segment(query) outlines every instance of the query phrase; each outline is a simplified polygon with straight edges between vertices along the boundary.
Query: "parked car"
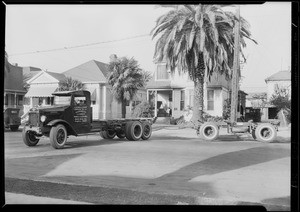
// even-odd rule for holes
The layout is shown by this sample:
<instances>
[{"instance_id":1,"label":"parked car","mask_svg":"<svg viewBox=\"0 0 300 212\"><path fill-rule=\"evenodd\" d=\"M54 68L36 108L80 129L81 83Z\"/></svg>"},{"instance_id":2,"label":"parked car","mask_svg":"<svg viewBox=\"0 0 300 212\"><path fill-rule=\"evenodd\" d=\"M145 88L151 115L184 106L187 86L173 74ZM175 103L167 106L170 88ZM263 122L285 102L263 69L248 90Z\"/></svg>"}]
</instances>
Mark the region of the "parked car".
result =
<instances>
[{"instance_id":1,"label":"parked car","mask_svg":"<svg viewBox=\"0 0 300 212\"><path fill-rule=\"evenodd\" d=\"M10 128L11 131L17 131L19 127L21 124L21 117L20 119L19 113L20 109L18 108L6 108L4 111L4 127L6 128Z\"/></svg>"}]
</instances>

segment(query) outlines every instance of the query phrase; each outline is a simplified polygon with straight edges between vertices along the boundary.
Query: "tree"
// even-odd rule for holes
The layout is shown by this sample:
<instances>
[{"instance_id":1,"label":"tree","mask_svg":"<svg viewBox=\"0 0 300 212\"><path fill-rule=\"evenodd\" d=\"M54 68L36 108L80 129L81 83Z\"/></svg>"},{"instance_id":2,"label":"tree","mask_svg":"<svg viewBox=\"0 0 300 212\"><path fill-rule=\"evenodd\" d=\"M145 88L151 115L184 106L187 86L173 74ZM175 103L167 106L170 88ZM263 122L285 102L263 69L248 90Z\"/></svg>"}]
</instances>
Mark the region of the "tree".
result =
<instances>
[{"instance_id":1,"label":"tree","mask_svg":"<svg viewBox=\"0 0 300 212\"><path fill-rule=\"evenodd\" d=\"M278 112L282 111L285 116L288 120L290 123L291 119L291 101L289 91L288 89L284 87L280 88L279 87L275 87L275 93L271 96L270 100L270 104L274 105L277 109L277 113Z\"/></svg>"},{"instance_id":2,"label":"tree","mask_svg":"<svg viewBox=\"0 0 300 212\"><path fill-rule=\"evenodd\" d=\"M192 121L197 124L197 120L202 121L203 107L203 91L204 77L207 76L210 80L210 76L215 72L226 75L228 79L231 77L231 69L233 65L234 39L234 21L237 19L233 13L223 11L221 6L215 5L200 5L189 5L169 6L174 8L157 19L156 25L151 32L153 37L158 37L155 49L154 57L157 62L165 62L173 74L176 68L178 72L187 72L190 78L194 83L194 97L193 116ZM246 46L244 38L247 38L255 42L250 36L249 25L246 20L240 17L240 49Z\"/></svg>"},{"instance_id":3,"label":"tree","mask_svg":"<svg viewBox=\"0 0 300 212\"><path fill-rule=\"evenodd\" d=\"M79 90L83 90L85 89L85 85L80 81L75 79L72 79L72 77L68 77L63 80L59 81L59 84L58 91L70 91Z\"/></svg>"},{"instance_id":4,"label":"tree","mask_svg":"<svg viewBox=\"0 0 300 212\"><path fill-rule=\"evenodd\" d=\"M108 84L110 85L112 93L117 102L122 104L122 118L126 118L126 105L127 101L132 101L134 97L139 89L144 87L149 80L151 76L149 72L143 71L139 66L138 62L133 58L130 59L126 57L118 58L117 57L109 63L109 69L110 73L108 76Z\"/></svg>"}]
</instances>

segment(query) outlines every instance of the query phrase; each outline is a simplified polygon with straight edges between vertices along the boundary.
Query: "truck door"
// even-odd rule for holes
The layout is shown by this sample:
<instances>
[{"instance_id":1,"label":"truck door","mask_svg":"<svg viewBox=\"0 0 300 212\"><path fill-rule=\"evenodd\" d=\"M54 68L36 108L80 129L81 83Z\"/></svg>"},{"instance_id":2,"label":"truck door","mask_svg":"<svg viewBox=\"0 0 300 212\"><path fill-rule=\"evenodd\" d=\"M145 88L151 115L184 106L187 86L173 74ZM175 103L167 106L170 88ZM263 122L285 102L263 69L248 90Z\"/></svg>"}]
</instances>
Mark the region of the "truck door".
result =
<instances>
[{"instance_id":1,"label":"truck door","mask_svg":"<svg viewBox=\"0 0 300 212\"><path fill-rule=\"evenodd\" d=\"M79 134L82 133L86 133L90 132L90 114L91 112L90 107L88 104L88 102L86 96L74 96L73 101L73 119L74 127L75 131Z\"/></svg>"}]
</instances>

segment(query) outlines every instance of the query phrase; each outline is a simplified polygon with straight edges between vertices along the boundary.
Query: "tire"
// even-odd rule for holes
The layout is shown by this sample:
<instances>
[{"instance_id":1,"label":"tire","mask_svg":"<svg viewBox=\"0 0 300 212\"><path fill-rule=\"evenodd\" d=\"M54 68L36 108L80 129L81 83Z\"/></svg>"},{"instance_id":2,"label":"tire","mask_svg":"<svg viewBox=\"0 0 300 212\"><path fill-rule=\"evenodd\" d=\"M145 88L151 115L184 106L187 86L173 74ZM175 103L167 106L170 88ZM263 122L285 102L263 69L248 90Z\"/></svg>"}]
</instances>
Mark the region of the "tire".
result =
<instances>
[{"instance_id":1,"label":"tire","mask_svg":"<svg viewBox=\"0 0 300 212\"><path fill-rule=\"evenodd\" d=\"M277 132L273 125L268 123L265 123L258 125L255 131L255 135L258 141L263 142L267 142L265 143L271 142L276 138L277 134Z\"/></svg>"},{"instance_id":2,"label":"tire","mask_svg":"<svg viewBox=\"0 0 300 212\"><path fill-rule=\"evenodd\" d=\"M67 140L67 131L64 125L60 124L57 125L51 128L50 133L50 143L52 147L56 149L60 149L63 148Z\"/></svg>"},{"instance_id":3,"label":"tire","mask_svg":"<svg viewBox=\"0 0 300 212\"><path fill-rule=\"evenodd\" d=\"M118 138L122 139L126 137L125 131L121 130L119 131L117 131L116 134Z\"/></svg>"},{"instance_id":4,"label":"tire","mask_svg":"<svg viewBox=\"0 0 300 212\"><path fill-rule=\"evenodd\" d=\"M116 132L113 130L107 130L103 131L100 131L100 136L104 139L112 139L116 136Z\"/></svg>"},{"instance_id":5,"label":"tire","mask_svg":"<svg viewBox=\"0 0 300 212\"><path fill-rule=\"evenodd\" d=\"M23 143L24 141L25 145L30 146L36 146L39 141L38 137L37 139L36 136L32 133L34 132L29 131L25 131L25 127L22 132Z\"/></svg>"},{"instance_id":6,"label":"tire","mask_svg":"<svg viewBox=\"0 0 300 212\"><path fill-rule=\"evenodd\" d=\"M142 136L143 132L143 127L141 123L142 122L136 121L131 121L127 123L126 126L125 134L127 139L130 140L135 141L139 140Z\"/></svg>"},{"instance_id":7,"label":"tire","mask_svg":"<svg viewBox=\"0 0 300 212\"><path fill-rule=\"evenodd\" d=\"M210 141L217 139L217 138L219 135L219 131L218 127L215 123L211 122L206 122L200 126L199 133L199 137L205 140Z\"/></svg>"},{"instance_id":8,"label":"tire","mask_svg":"<svg viewBox=\"0 0 300 212\"><path fill-rule=\"evenodd\" d=\"M19 127L19 125L11 125L10 128L11 131L17 131Z\"/></svg>"},{"instance_id":9,"label":"tire","mask_svg":"<svg viewBox=\"0 0 300 212\"><path fill-rule=\"evenodd\" d=\"M148 140L151 136L152 132L152 128L151 124L148 124L150 123L146 121L142 123L143 129L142 127L143 131L141 138L144 140Z\"/></svg>"}]
</instances>

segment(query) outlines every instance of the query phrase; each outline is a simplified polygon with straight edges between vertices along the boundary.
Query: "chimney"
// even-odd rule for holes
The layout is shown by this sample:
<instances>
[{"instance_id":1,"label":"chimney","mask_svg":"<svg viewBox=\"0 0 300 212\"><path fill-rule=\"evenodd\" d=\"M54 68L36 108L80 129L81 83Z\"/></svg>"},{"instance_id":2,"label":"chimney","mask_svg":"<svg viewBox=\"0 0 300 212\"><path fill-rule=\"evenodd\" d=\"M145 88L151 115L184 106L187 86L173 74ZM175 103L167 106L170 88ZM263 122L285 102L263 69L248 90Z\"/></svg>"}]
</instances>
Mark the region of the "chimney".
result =
<instances>
[{"instance_id":1,"label":"chimney","mask_svg":"<svg viewBox=\"0 0 300 212\"><path fill-rule=\"evenodd\" d=\"M115 54L114 54L110 55L109 59L110 57L110 62L114 62L117 58L117 55Z\"/></svg>"}]
</instances>

